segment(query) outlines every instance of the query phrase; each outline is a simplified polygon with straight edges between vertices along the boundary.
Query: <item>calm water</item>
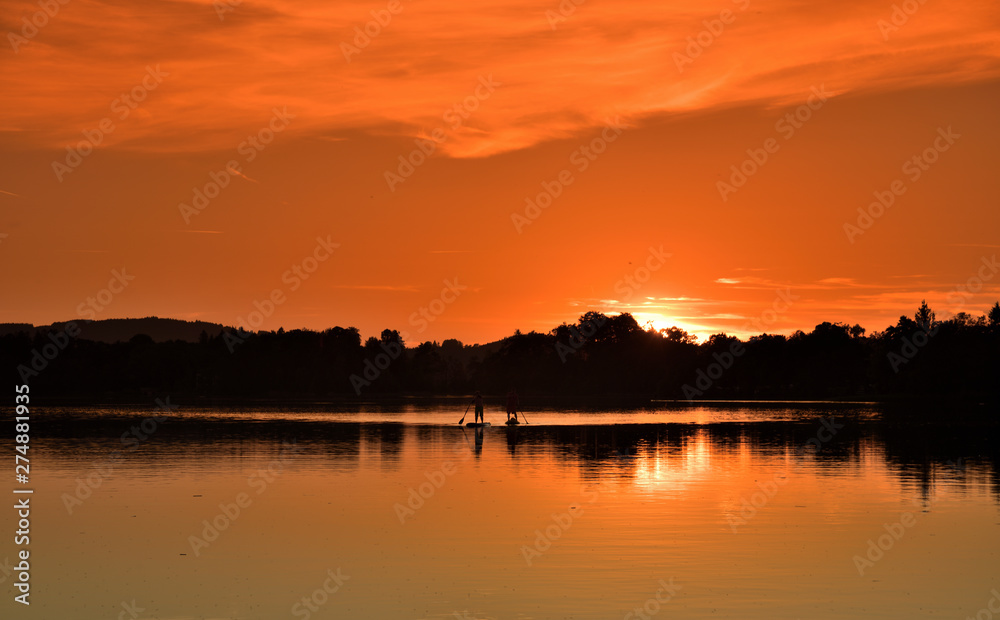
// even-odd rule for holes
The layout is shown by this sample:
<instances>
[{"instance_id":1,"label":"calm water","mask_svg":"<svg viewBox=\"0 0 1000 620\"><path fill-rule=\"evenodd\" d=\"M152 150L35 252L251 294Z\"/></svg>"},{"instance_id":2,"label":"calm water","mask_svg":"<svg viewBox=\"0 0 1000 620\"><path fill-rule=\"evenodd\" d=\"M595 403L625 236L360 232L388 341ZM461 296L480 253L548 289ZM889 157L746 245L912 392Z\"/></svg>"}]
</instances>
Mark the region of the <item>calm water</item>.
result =
<instances>
[{"instance_id":1,"label":"calm water","mask_svg":"<svg viewBox=\"0 0 1000 620\"><path fill-rule=\"evenodd\" d=\"M36 409L33 445L32 605L27 613L12 604L12 578L4 576L3 617L212 619L338 618L966 618L986 608L1000 584L1000 492L996 428L887 425L872 405L663 406L627 411L535 411L520 428L491 427L480 433L456 426L462 406L444 404L268 410L179 410L130 434L155 409ZM14 530L10 509L1 521L7 532ZM505 416L488 407L487 419L498 423Z\"/></svg>"}]
</instances>

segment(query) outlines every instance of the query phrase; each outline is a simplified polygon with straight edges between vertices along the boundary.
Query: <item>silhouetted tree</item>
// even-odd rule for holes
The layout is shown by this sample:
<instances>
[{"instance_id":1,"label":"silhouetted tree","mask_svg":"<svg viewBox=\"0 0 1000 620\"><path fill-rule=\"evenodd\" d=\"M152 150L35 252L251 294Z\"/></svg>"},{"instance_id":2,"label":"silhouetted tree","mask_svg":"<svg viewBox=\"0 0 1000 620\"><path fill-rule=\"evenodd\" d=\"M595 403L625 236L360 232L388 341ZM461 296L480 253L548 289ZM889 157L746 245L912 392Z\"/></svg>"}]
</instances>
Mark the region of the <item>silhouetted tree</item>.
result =
<instances>
[{"instance_id":1,"label":"silhouetted tree","mask_svg":"<svg viewBox=\"0 0 1000 620\"><path fill-rule=\"evenodd\" d=\"M935 313L930 309L925 300L922 300L921 304L914 316L915 321L920 327L926 331L931 329L935 322Z\"/></svg>"},{"instance_id":2,"label":"silhouetted tree","mask_svg":"<svg viewBox=\"0 0 1000 620\"><path fill-rule=\"evenodd\" d=\"M988 316L991 325L996 326L1000 325L1000 302L996 302L989 311Z\"/></svg>"}]
</instances>

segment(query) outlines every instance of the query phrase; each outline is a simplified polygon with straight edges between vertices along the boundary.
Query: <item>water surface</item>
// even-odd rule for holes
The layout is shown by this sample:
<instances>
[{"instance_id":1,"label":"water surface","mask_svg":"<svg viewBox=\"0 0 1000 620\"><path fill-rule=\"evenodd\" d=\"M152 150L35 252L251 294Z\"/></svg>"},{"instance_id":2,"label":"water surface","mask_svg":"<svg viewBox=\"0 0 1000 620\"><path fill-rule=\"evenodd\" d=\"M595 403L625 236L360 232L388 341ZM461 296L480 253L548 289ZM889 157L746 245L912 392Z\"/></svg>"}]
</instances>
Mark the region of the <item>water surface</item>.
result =
<instances>
[{"instance_id":1,"label":"water surface","mask_svg":"<svg viewBox=\"0 0 1000 620\"><path fill-rule=\"evenodd\" d=\"M521 428L491 427L479 432L456 426L465 406L452 403L228 409L53 408L37 411L33 455L33 596L28 618L113 618L134 601L140 618L638 618L641 613L664 618L963 618L985 607L1000 581L997 451L994 428L885 424L874 405L801 404L679 406L665 403L632 410L539 410ZM486 419L500 423L504 415L488 407Z\"/></svg>"}]
</instances>

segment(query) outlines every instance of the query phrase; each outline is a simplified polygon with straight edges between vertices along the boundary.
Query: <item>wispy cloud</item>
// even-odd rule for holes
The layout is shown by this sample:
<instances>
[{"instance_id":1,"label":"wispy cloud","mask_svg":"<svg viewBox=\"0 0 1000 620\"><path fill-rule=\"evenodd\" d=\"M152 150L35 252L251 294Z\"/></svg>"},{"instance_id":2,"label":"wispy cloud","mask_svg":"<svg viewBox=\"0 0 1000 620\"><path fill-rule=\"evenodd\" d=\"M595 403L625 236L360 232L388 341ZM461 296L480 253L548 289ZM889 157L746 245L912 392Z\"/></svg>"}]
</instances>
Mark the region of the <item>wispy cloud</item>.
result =
<instances>
[{"instance_id":1,"label":"wispy cloud","mask_svg":"<svg viewBox=\"0 0 1000 620\"><path fill-rule=\"evenodd\" d=\"M617 115L626 120L748 103L771 106L802 102L820 83L834 93L889 90L992 79L1000 75L1000 48L993 0L922 4L917 15L884 41L876 24L891 17L892 6L880 3L838 3L836 8L793 0L756 0L681 72L673 61L705 27L702 20L717 19L721 5L690 0L671 2L632 0L582 5L553 31L545 13L559 3L533 0L485 0L475 5L478 19L445 0L425 0L408 6L347 63L341 48L370 17L368 0L328 3L320 0L243 2L219 24L204 1L183 0L169 3L123 3L116 0L90 0L85 10L61 12L18 56L0 64L0 82L6 87L0 108L3 127L36 145L60 146L79 137L79 131L110 115L110 101L140 81L145 67L136 58L155 59L170 76L104 143L136 149L183 151L231 147L267 121L273 107L288 106L297 116L292 132L335 140L340 131L362 128L375 135L416 136L447 125L442 115L475 92L480 76L492 76L499 86L440 147L444 154L457 157L487 156L585 132ZM37 9L36 3L23 0L8 7L8 16ZM16 30L15 18L6 17L3 30ZM279 56L261 40L270 40L282 50Z\"/></svg>"},{"instance_id":2,"label":"wispy cloud","mask_svg":"<svg viewBox=\"0 0 1000 620\"><path fill-rule=\"evenodd\" d=\"M381 291L394 292L419 292L420 289L411 285L337 285L332 288L342 289L357 290Z\"/></svg>"},{"instance_id":3,"label":"wispy cloud","mask_svg":"<svg viewBox=\"0 0 1000 620\"><path fill-rule=\"evenodd\" d=\"M232 167L227 167L227 169L232 175L237 176L253 183L259 184L259 181L250 177L236 169Z\"/></svg>"},{"instance_id":4,"label":"wispy cloud","mask_svg":"<svg viewBox=\"0 0 1000 620\"><path fill-rule=\"evenodd\" d=\"M764 290L768 289L772 290L780 288L788 287L790 283L756 276L742 276L744 277L733 278L729 277L717 278L713 281L719 284L723 284L733 288L748 290Z\"/></svg>"}]
</instances>

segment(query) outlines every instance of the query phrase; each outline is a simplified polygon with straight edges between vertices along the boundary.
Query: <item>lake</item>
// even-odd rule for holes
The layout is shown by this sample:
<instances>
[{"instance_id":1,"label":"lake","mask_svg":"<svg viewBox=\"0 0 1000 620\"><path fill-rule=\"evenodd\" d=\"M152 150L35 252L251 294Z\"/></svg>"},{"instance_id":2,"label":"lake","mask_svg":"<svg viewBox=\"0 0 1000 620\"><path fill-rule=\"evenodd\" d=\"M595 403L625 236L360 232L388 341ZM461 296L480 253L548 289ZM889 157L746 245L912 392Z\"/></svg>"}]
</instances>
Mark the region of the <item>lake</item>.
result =
<instances>
[{"instance_id":1,"label":"lake","mask_svg":"<svg viewBox=\"0 0 1000 620\"><path fill-rule=\"evenodd\" d=\"M497 407L487 407L486 418L497 425L478 431L458 426L466 400L243 408L34 408L32 430L32 606L13 605L13 577L2 573L8 606L26 618L276 619L283 618L918 618L1000 617L1000 563L1000 458L996 425L916 423L885 419L877 404L653 404L631 409L550 407L527 412L527 423L508 429ZM6 510L3 525L13 531L13 510Z\"/></svg>"}]
</instances>

